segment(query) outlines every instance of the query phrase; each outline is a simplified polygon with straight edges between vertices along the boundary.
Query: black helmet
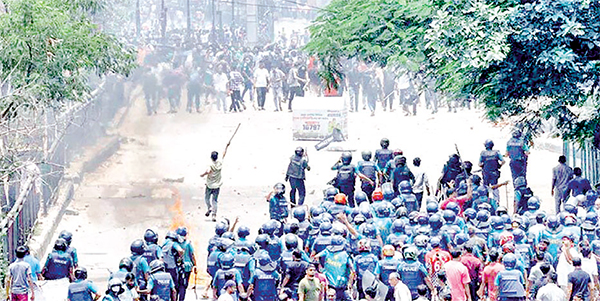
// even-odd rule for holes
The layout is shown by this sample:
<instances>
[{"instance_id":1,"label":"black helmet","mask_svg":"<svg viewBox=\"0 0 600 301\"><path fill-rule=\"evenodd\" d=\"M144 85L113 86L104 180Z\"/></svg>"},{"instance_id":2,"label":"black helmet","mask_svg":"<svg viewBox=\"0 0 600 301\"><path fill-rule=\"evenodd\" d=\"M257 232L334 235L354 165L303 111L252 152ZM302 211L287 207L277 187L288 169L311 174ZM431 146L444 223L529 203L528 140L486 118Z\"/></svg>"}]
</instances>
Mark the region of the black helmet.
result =
<instances>
[{"instance_id":1,"label":"black helmet","mask_svg":"<svg viewBox=\"0 0 600 301\"><path fill-rule=\"evenodd\" d=\"M134 265L130 258L124 257L126 258L121 259L121 260L119 263L119 269L124 269L129 272L131 272L133 271L133 267Z\"/></svg>"},{"instance_id":2,"label":"black helmet","mask_svg":"<svg viewBox=\"0 0 600 301\"><path fill-rule=\"evenodd\" d=\"M76 279L81 280L85 280L87 277L87 270L83 267L79 267L74 271L74 275Z\"/></svg>"},{"instance_id":3,"label":"black helmet","mask_svg":"<svg viewBox=\"0 0 600 301\"><path fill-rule=\"evenodd\" d=\"M250 235L250 229L246 226L240 226L237 231L238 237L243 238L244 238Z\"/></svg>"},{"instance_id":4,"label":"black helmet","mask_svg":"<svg viewBox=\"0 0 600 301\"><path fill-rule=\"evenodd\" d=\"M274 185L274 189L276 193L277 194L281 194L285 193L285 184L281 183L278 183Z\"/></svg>"},{"instance_id":5,"label":"black helmet","mask_svg":"<svg viewBox=\"0 0 600 301\"><path fill-rule=\"evenodd\" d=\"M294 249L298 247L298 240L296 236L294 235L287 235L285 238L285 245L286 249L290 250Z\"/></svg>"},{"instance_id":6,"label":"black helmet","mask_svg":"<svg viewBox=\"0 0 600 301\"><path fill-rule=\"evenodd\" d=\"M304 154L304 149L301 147L297 147L295 150L295 154L298 156L303 156Z\"/></svg>"},{"instance_id":7,"label":"black helmet","mask_svg":"<svg viewBox=\"0 0 600 301\"><path fill-rule=\"evenodd\" d=\"M154 273L159 271L163 271L166 269L162 260L154 260L149 264L151 273Z\"/></svg>"},{"instance_id":8,"label":"black helmet","mask_svg":"<svg viewBox=\"0 0 600 301\"><path fill-rule=\"evenodd\" d=\"M484 145L486 149L492 149L494 145L493 141L489 139L485 141Z\"/></svg>"},{"instance_id":9,"label":"black helmet","mask_svg":"<svg viewBox=\"0 0 600 301\"><path fill-rule=\"evenodd\" d=\"M343 152L341 156L341 160L343 164L350 164L350 163L352 160L352 154L349 152Z\"/></svg>"},{"instance_id":10,"label":"black helmet","mask_svg":"<svg viewBox=\"0 0 600 301\"><path fill-rule=\"evenodd\" d=\"M361 153L361 155L363 160L368 161L371 159L372 155L371 151L366 150Z\"/></svg>"},{"instance_id":11,"label":"black helmet","mask_svg":"<svg viewBox=\"0 0 600 301\"><path fill-rule=\"evenodd\" d=\"M144 237L144 241L146 241L148 243L152 243L157 244L158 242L158 235L151 229L147 229L145 232Z\"/></svg>"},{"instance_id":12,"label":"black helmet","mask_svg":"<svg viewBox=\"0 0 600 301\"><path fill-rule=\"evenodd\" d=\"M60 232L59 237L65 240L67 244L67 246L71 246L70 245L72 241L72 236L73 236L71 232L64 230Z\"/></svg>"},{"instance_id":13,"label":"black helmet","mask_svg":"<svg viewBox=\"0 0 600 301\"><path fill-rule=\"evenodd\" d=\"M225 223L221 222L220 222L215 225L215 234L218 236L223 236L221 235L228 231L228 227Z\"/></svg>"},{"instance_id":14,"label":"black helmet","mask_svg":"<svg viewBox=\"0 0 600 301\"><path fill-rule=\"evenodd\" d=\"M385 138L382 138L380 141L380 146L383 148L388 148L390 143L389 139Z\"/></svg>"},{"instance_id":15,"label":"black helmet","mask_svg":"<svg viewBox=\"0 0 600 301\"><path fill-rule=\"evenodd\" d=\"M22 258L26 256L29 251L28 247L26 246L20 245L22 246L18 246L15 251L15 254L17 258Z\"/></svg>"},{"instance_id":16,"label":"black helmet","mask_svg":"<svg viewBox=\"0 0 600 301\"><path fill-rule=\"evenodd\" d=\"M337 195L338 191L335 187L330 187L326 189L325 194L325 199L329 201L334 201L335 195Z\"/></svg>"},{"instance_id":17,"label":"black helmet","mask_svg":"<svg viewBox=\"0 0 600 301\"><path fill-rule=\"evenodd\" d=\"M512 137L515 138L520 138L522 134L522 131L520 129L516 128L512 133Z\"/></svg>"},{"instance_id":18,"label":"black helmet","mask_svg":"<svg viewBox=\"0 0 600 301\"><path fill-rule=\"evenodd\" d=\"M171 239L175 241L177 241L179 237L176 233L175 231L168 231L166 235L166 239Z\"/></svg>"},{"instance_id":19,"label":"black helmet","mask_svg":"<svg viewBox=\"0 0 600 301\"><path fill-rule=\"evenodd\" d=\"M137 239L133 241L130 247L132 254L137 255L143 255L145 251L144 244L144 243L141 239Z\"/></svg>"},{"instance_id":20,"label":"black helmet","mask_svg":"<svg viewBox=\"0 0 600 301\"><path fill-rule=\"evenodd\" d=\"M54 248L55 250L60 251L66 251L67 249L67 244L66 240L62 239L63 238L58 238L55 243Z\"/></svg>"}]
</instances>

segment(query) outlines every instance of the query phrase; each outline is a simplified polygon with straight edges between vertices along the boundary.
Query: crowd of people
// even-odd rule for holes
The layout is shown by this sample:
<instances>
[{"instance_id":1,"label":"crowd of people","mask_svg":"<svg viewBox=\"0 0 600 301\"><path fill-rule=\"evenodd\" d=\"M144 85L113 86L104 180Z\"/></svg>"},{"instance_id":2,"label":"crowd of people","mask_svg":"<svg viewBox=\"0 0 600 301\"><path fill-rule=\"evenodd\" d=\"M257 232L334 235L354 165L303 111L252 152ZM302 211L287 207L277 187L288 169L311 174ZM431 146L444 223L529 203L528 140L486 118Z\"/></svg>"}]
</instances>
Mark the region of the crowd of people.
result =
<instances>
[{"instance_id":1,"label":"crowd of people","mask_svg":"<svg viewBox=\"0 0 600 301\"><path fill-rule=\"evenodd\" d=\"M304 180L311 167L302 148L296 148L285 177L292 187L288 198L285 183L277 183L267 198L270 219L254 232L248 227L222 218L215 223L215 235L208 241L206 265L212 280L202 295L206 298L222 301L253 300L257 301L278 300L320 301L325 300L454 300L498 300L502 301L525 300L594 300L599 297L600 229L598 225L599 200L597 190L582 176L579 168L571 169L562 155L553 171L553 191L556 201L556 212L541 209L541 201L526 185L528 146L518 130L507 144L505 156L496 150L492 141L486 141L478 163L481 171L472 171L473 164L456 154L450 156L436 185L431 185L427 176L420 167L421 158L413 158L411 167L402 151L389 149L389 139L382 139L380 150L361 152L361 160L354 166L352 153L344 153L332 167L336 174L319 203L305 204ZM36 279L70 279L68 301L96 300L102 295L105 300L141 300L184 301L191 273L196 275L198 263L185 226L174 231L169 231L159 247L157 233L150 228L130 245L131 256L120 261L119 270L111 275L106 292L100 292L86 277L86 270L78 266L77 251L71 247L72 234L63 230L42 268L23 246L17 249L17 261L9 267L11 300L26 300ZM511 209L499 205L498 181L506 156L510 161L515 200ZM210 154L216 163L218 154Z\"/></svg>"}]
</instances>

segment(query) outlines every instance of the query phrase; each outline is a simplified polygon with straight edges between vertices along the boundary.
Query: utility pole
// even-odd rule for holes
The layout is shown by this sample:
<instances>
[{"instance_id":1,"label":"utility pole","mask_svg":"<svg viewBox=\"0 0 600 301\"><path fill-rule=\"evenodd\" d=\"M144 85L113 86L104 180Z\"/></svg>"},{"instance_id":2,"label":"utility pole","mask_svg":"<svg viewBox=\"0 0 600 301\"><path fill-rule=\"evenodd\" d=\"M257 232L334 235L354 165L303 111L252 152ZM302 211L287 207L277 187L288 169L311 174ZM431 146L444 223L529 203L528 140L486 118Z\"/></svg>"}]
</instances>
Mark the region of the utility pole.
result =
<instances>
[{"instance_id":1,"label":"utility pole","mask_svg":"<svg viewBox=\"0 0 600 301\"><path fill-rule=\"evenodd\" d=\"M191 15L190 0L186 0L187 19L187 34L188 38L190 38L192 34L191 19Z\"/></svg>"},{"instance_id":2,"label":"utility pole","mask_svg":"<svg viewBox=\"0 0 600 301\"><path fill-rule=\"evenodd\" d=\"M135 15L136 29L136 38L138 38L139 39L141 31L141 18L140 13L140 0L136 0L136 11Z\"/></svg>"}]
</instances>

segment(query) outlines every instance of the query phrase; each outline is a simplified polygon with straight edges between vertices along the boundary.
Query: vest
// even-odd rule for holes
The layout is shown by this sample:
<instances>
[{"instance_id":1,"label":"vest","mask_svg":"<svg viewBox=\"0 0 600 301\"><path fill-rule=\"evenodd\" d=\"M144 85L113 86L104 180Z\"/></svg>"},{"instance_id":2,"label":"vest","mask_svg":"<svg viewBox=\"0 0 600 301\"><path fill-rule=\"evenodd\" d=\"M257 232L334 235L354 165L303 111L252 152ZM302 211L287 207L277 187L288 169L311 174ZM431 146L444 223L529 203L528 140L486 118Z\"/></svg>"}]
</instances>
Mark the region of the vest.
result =
<instances>
[{"instance_id":1,"label":"vest","mask_svg":"<svg viewBox=\"0 0 600 301\"><path fill-rule=\"evenodd\" d=\"M255 278L253 298L256 301L270 301L278 299L278 295L277 284L278 280L276 276L277 274L273 272L266 272L258 268L255 272Z\"/></svg>"},{"instance_id":2,"label":"vest","mask_svg":"<svg viewBox=\"0 0 600 301\"><path fill-rule=\"evenodd\" d=\"M93 301L93 299L91 293L88 288L88 283L90 283L86 280L83 280L83 281L71 283L68 288L69 299L72 301Z\"/></svg>"},{"instance_id":3,"label":"vest","mask_svg":"<svg viewBox=\"0 0 600 301\"><path fill-rule=\"evenodd\" d=\"M52 251L50 257L50 261L47 269L43 277L48 280L53 280L65 278L69 276L69 270L72 266L72 261L71 257L68 253L64 252L60 252Z\"/></svg>"},{"instance_id":4,"label":"vest","mask_svg":"<svg viewBox=\"0 0 600 301\"><path fill-rule=\"evenodd\" d=\"M343 165L339 167L338 172L336 178L336 182L337 186L349 186L354 187L355 179L356 175L355 174L355 170L353 165Z\"/></svg>"},{"instance_id":5,"label":"vest","mask_svg":"<svg viewBox=\"0 0 600 301\"><path fill-rule=\"evenodd\" d=\"M498 297L525 297L525 293L523 285L520 281L521 272L517 270L507 270L499 272L498 276L500 279L498 289Z\"/></svg>"},{"instance_id":6,"label":"vest","mask_svg":"<svg viewBox=\"0 0 600 301\"><path fill-rule=\"evenodd\" d=\"M361 173L370 179L374 181L376 180L377 172L375 163L371 161L362 161L360 165L359 164L359 169L360 173ZM362 180L366 183L368 181Z\"/></svg>"},{"instance_id":7,"label":"vest","mask_svg":"<svg viewBox=\"0 0 600 301\"><path fill-rule=\"evenodd\" d=\"M524 142L524 140L519 138L511 138L507 143L507 150L508 154L512 161L513 160L524 160L525 158L525 154L523 150Z\"/></svg>"},{"instance_id":8,"label":"vest","mask_svg":"<svg viewBox=\"0 0 600 301\"><path fill-rule=\"evenodd\" d=\"M378 149L375 154L375 158L380 169L383 169L389 160L390 161L393 157L393 153L391 150L387 149Z\"/></svg>"},{"instance_id":9,"label":"vest","mask_svg":"<svg viewBox=\"0 0 600 301\"><path fill-rule=\"evenodd\" d=\"M131 256L131 260L133 261L134 265L133 273L134 273L137 285L141 288L145 288L146 284L145 274L140 265L141 265L142 260L146 259L142 256Z\"/></svg>"},{"instance_id":10,"label":"vest","mask_svg":"<svg viewBox=\"0 0 600 301\"><path fill-rule=\"evenodd\" d=\"M157 253L158 255L158 249L160 249L160 247L158 245L154 244L148 244L145 249L143 256L146 259L147 263L151 263L153 260L157 260L158 258Z\"/></svg>"},{"instance_id":11,"label":"vest","mask_svg":"<svg viewBox=\"0 0 600 301\"><path fill-rule=\"evenodd\" d=\"M167 240L163 246L162 248L163 254L163 260L165 264L165 268L168 269L175 269L176 267L176 261L175 252L173 249L174 242L170 240Z\"/></svg>"},{"instance_id":12,"label":"vest","mask_svg":"<svg viewBox=\"0 0 600 301\"><path fill-rule=\"evenodd\" d=\"M497 173L500 166L498 160L498 151L494 150L486 150L481 153L481 160L483 163L483 171L489 174L490 173Z\"/></svg>"},{"instance_id":13,"label":"vest","mask_svg":"<svg viewBox=\"0 0 600 301\"><path fill-rule=\"evenodd\" d=\"M380 269L380 278L384 283L388 283L389 275L394 272L397 272L398 267L400 263L398 260L391 258L385 258L379 261Z\"/></svg>"},{"instance_id":14,"label":"vest","mask_svg":"<svg viewBox=\"0 0 600 301\"><path fill-rule=\"evenodd\" d=\"M300 156L295 155L290 158L290 162L288 166L287 173L286 173L289 177L299 179L305 179L305 170L303 166L304 158Z\"/></svg>"},{"instance_id":15,"label":"vest","mask_svg":"<svg viewBox=\"0 0 600 301\"><path fill-rule=\"evenodd\" d=\"M410 289L413 299L418 296L417 291L417 286L424 283L423 276L420 268L422 265L419 261L410 262L406 261L401 263L398 267L398 273L401 275L402 281Z\"/></svg>"},{"instance_id":16,"label":"vest","mask_svg":"<svg viewBox=\"0 0 600 301\"><path fill-rule=\"evenodd\" d=\"M356 256L355 260L357 269L357 273L358 279L362 279L362 275L367 271L370 271L371 273L375 273L375 268L377 265L378 261L377 257L372 254L368 253L358 253L360 254Z\"/></svg>"},{"instance_id":17,"label":"vest","mask_svg":"<svg viewBox=\"0 0 600 301\"><path fill-rule=\"evenodd\" d=\"M238 270L240 273L242 278L242 282L246 287L249 283L250 279L252 275L252 271L250 271L250 262L255 259L250 254L244 253L239 253L234 256L234 268Z\"/></svg>"},{"instance_id":18,"label":"vest","mask_svg":"<svg viewBox=\"0 0 600 301\"><path fill-rule=\"evenodd\" d=\"M312 247L312 251L313 251L318 254L319 253L326 249L332 242L332 238L331 236L327 236L319 235L315 240Z\"/></svg>"},{"instance_id":19,"label":"vest","mask_svg":"<svg viewBox=\"0 0 600 301\"><path fill-rule=\"evenodd\" d=\"M171 292L170 284L172 281L170 274L165 272L158 272L152 275L154 284L151 293L152 296L158 296L162 300L170 300Z\"/></svg>"}]
</instances>

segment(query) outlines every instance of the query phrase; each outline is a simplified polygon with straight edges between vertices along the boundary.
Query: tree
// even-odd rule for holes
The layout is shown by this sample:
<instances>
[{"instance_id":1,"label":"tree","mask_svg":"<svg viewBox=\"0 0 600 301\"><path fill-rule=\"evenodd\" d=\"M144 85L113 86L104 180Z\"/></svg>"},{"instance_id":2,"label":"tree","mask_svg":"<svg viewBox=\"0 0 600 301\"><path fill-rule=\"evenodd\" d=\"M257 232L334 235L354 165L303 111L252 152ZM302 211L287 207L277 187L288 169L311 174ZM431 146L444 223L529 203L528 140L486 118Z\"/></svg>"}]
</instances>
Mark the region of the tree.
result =
<instances>
[{"instance_id":1,"label":"tree","mask_svg":"<svg viewBox=\"0 0 600 301\"><path fill-rule=\"evenodd\" d=\"M411 71L424 70L435 79L438 89L454 97L475 97L484 103L487 117L494 121L509 119L520 124L530 137L540 133L543 120L552 119L557 121L560 135L564 138L582 141L592 137L600 128L599 104L597 94L600 26L600 0L555 1L543 0L531 1L503 0L409 0L397 1L375 0L359 0L347 1L335 0L324 9L310 28L311 41L306 48L310 53L318 56L323 64L322 76L329 84L334 75L341 76L340 60L353 57L382 66L390 65Z\"/></svg>"},{"instance_id":2,"label":"tree","mask_svg":"<svg viewBox=\"0 0 600 301\"><path fill-rule=\"evenodd\" d=\"M0 97L0 110L3 119L14 118L21 110L50 108L61 109L70 102L87 100L90 91L89 78L92 74L101 75L114 73L126 75L134 68L134 51L126 47L114 37L99 31L97 25L91 22L91 16L102 8L102 3L97 0L4 0L6 11L0 15L0 76L3 88Z\"/></svg>"}]
</instances>

